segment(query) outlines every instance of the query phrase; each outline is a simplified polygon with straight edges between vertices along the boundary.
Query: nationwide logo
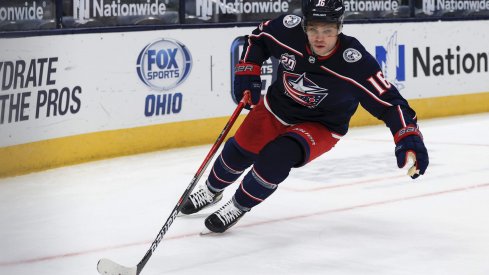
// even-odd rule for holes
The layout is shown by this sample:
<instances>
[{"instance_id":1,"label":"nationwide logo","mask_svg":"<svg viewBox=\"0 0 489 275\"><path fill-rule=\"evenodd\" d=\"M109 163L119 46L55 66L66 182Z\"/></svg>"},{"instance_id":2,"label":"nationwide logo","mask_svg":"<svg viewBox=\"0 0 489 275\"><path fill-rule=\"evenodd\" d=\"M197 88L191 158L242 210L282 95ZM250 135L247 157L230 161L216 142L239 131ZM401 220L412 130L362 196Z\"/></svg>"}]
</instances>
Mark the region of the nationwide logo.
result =
<instances>
[{"instance_id":1,"label":"nationwide logo","mask_svg":"<svg viewBox=\"0 0 489 275\"><path fill-rule=\"evenodd\" d=\"M152 88L158 90L169 90L181 84L187 78L190 73L192 65L192 60L190 52L182 43L172 39L162 39L151 43L144 48L139 55L137 61L137 72L140 79L143 83Z\"/></svg>"},{"instance_id":2,"label":"nationwide logo","mask_svg":"<svg viewBox=\"0 0 489 275\"><path fill-rule=\"evenodd\" d=\"M301 74L301 75L284 71L283 76L283 84L285 89L285 93L295 101L300 104L309 108L316 108L329 93L326 93L327 89L320 87L312 81L306 77L305 73Z\"/></svg>"},{"instance_id":3,"label":"nationwide logo","mask_svg":"<svg viewBox=\"0 0 489 275\"><path fill-rule=\"evenodd\" d=\"M422 9L424 13L428 15L432 15L434 12L436 8L435 7L435 0L423 0L422 5Z\"/></svg>"},{"instance_id":4,"label":"nationwide logo","mask_svg":"<svg viewBox=\"0 0 489 275\"><path fill-rule=\"evenodd\" d=\"M489 72L489 54L486 50L480 51L468 51L459 46L443 49L438 45L435 46L429 46L421 48L417 47L410 48L412 59L412 65L407 66L412 69L412 78L425 77L436 77L450 75L485 73ZM375 55L377 60L381 67L383 75L388 82L394 84L398 90L404 89L406 78L406 62L405 56L407 50L405 45L398 43L398 37L396 31L387 40L385 46L375 46Z\"/></svg>"},{"instance_id":5,"label":"nationwide logo","mask_svg":"<svg viewBox=\"0 0 489 275\"><path fill-rule=\"evenodd\" d=\"M405 45L398 44L397 37L397 32L394 33L388 40L385 46L376 46L375 51L377 60L381 67L384 76L386 80L395 85L398 90L404 89L404 84L406 72L405 59Z\"/></svg>"},{"instance_id":6,"label":"nationwide logo","mask_svg":"<svg viewBox=\"0 0 489 275\"><path fill-rule=\"evenodd\" d=\"M165 14L166 10L166 4L161 2L160 0L149 0L143 1L131 0L136 2L134 3L127 3L127 1L121 2L121 0L103 1L105 0L73 0L73 17L77 20L86 20L91 18L102 17L125 16L156 16Z\"/></svg>"},{"instance_id":7,"label":"nationwide logo","mask_svg":"<svg viewBox=\"0 0 489 275\"><path fill-rule=\"evenodd\" d=\"M90 4L91 0L74 0L73 5L73 15L74 19L79 20L86 20L90 18Z\"/></svg>"},{"instance_id":8,"label":"nationwide logo","mask_svg":"<svg viewBox=\"0 0 489 275\"><path fill-rule=\"evenodd\" d=\"M291 0L276 0L260 1L256 0L252 1L236 0L196 0L196 17L203 20L210 20L214 14L261 14L265 16L268 13L288 13Z\"/></svg>"},{"instance_id":9,"label":"nationwide logo","mask_svg":"<svg viewBox=\"0 0 489 275\"><path fill-rule=\"evenodd\" d=\"M449 11L474 11L489 10L489 2L486 0L422 0L422 9L425 14L432 15L436 11L444 10Z\"/></svg>"}]
</instances>

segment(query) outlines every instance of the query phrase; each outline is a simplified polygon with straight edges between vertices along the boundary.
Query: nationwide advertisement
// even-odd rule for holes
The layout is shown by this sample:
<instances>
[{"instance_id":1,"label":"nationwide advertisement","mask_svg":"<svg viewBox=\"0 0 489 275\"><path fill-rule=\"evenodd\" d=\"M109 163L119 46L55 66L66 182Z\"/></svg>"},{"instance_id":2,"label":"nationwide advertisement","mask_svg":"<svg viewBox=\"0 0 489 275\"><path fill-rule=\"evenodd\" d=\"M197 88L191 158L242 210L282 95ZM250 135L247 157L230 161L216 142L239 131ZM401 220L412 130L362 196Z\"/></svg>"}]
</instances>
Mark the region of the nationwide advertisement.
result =
<instances>
[{"instance_id":1,"label":"nationwide advertisement","mask_svg":"<svg viewBox=\"0 0 489 275\"><path fill-rule=\"evenodd\" d=\"M46 20L55 19L55 0L30 0L22 1L2 0L2 4L0 6L0 22L11 21L25 21Z\"/></svg>"},{"instance_id":2,"label":"nationwide advertisement","mask_svg":"<svg viewBox=\"0 0 489 275\"><path fill-rule=\"evenodd\" d=\"M300 12L300 1L282 0L252 0L248 1L240 0L193 0L189 1L186 1L186 17L190 19L194 19L206 22L219 22L244 21L257 21L274 17L284 13L293 13Z\"/></svg>"},{"instance_id":3,"label":"nationwide advertisement","mask_svg":"<svg viewBox=\"0 0 489 275\"><path fill-rule=\"evenodd\" d=\"M476 11L476 12L489 10L489 0L422 0L422 9L425 14L430 15L436 14L437 12L444 11L456 12L457 11Z\"/></svg>"},{"instance_id":4,"label":"nationwide advertisement","mask_svg":"<svg viewBox=\"0 0 489 275\"><path fill-rule=\"evenodd\" d=\"M489 78L489 51L480 44L465 43L461 41L452 41L448 43L439 43L443 38L434 39L441 34L433 33L430 42L411 39L407 32L393 28L383 32L383 42L379 41L373 43L370 47L371 53L375 56L383 71L385 77L409 98L413 97L438 96L468 92L483 91L489 91L489 87L484 87L488 84L482 80ZM371 43L372 39L365 37L364 42ZM488 35L481 35L480 39L489 39ZM471 88L459 89L468 86L475 87Z\"/></svg>"},{"instance_id":5,"label":"nationwide advertisement","mask_svg":"<svg viewBox=\"0 0 489 275\"><path fill-rule=\"evenodd\" d=\"M347 0L344 1L345 7L345 12L372 12L393 11L397 11L400 5L400 1L396 0Z\"/></svg>"},{"instance_id":6,"label":"nationwide advertisement","mask_svg":"<svg viewBox=\"0 0 489 275\"><path fill-rule=\"evenodd\" d=\"M142 1L136 0L123 1L119 0L73 0L72 7L73 14L73 19L79 22L85 22L91 19L98 19L118 17L158 17L163 16L169 13L177 13L178 9L178 0L146 0Z\"/></svg>"},{"instance_id":7,"label":"nationwide advertisement","mask_svg":"<svg viewBox=\"0 0 489 275\"><path fill-rule=\"evenodd\" d=\"M136 15L140 16L151 15L160 15L165 13L167 9L164 2L157 0L149 0L146 2L140 2L130 3L113 0L112 1L102 0L74 0L73 9L73 14L76 19L86 19L100 17L123 16L132 16Z\"/></svg>"}]
</instances>

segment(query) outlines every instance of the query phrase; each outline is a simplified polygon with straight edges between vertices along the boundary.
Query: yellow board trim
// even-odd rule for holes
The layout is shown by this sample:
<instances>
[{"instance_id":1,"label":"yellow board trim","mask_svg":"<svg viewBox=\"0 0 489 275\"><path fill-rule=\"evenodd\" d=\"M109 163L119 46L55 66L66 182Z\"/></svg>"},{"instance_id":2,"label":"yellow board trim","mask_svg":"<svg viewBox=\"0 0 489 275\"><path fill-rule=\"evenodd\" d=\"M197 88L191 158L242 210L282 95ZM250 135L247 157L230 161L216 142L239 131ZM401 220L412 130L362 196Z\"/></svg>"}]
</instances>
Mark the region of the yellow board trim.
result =
<instances>
[{"instance_id":1,"label":"yellow board trim","mask_svg":"<svg viewBox=\"0 0 489 275\"><path fill-rule=\"evenodd\" d=\"M194 145L207 144L215 141L229 119L228 117L216 118L172 123L125 129L91 133L36 142L0 148L0 177L13 176L68 165L108 158L147 152ZM245 116L240 116L230 131L229 137L236 131Z\"/></svg>"},{"instance_id":2,"label":"yellow board trim","mask_svg":"<svg viewBox=\"0 0 489 275\"><path fill-rule=\"evenodd\" d=\"M57 167L108 158L166 149L180 147L213 143L229 118L227 117L216 118L188 121L109 131L99 132L60 138L0 148L0 178L28 173ZM430 118L486 112L489 112L489 93L480 93L422 99L409 100L411 106L416 110L419 120ZM350 126L363 126L383 123L372 116L360 107L352 119ZM242 114L231 131L229 137L233 134L244 118Z\"/></svg>"},{"instance_id":3,"label":"yellow board trim","mask_svg":"<svg viewBox=\"0 0 489 275\"><path fill-rule=\"evenodd\" d=\"M471 114L489 112L489 92L484 93L448 96L431 98L417 99L410 99L409 102L410 106L416 111L419 122L424 119L449 116ZM372 116L360 106L351 121L350 126L364 126L369 125L382 124L383 122Z\"/></svg>"}]
</instances>

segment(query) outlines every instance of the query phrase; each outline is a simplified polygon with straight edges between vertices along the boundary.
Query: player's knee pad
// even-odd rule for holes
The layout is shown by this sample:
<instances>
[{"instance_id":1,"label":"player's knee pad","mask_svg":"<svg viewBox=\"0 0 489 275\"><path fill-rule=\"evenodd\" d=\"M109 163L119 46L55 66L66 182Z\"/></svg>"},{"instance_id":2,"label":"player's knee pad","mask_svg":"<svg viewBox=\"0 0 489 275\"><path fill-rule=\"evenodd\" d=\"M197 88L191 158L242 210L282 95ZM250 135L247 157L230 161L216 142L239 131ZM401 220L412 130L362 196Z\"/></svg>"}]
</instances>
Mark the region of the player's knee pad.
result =
<instances>
[{"instance_id":1,"label":"player's knee pad","mask_svg":"<svg viewBox=\"0 0 489 275\"><path fill-rule=\"evenodd\" d=\"M277 184L283 181L289 174L291 168L302 162L304 157L303 149L299 142L288 136L281 136L268 144L261 150L254 166L255 171L265 179L270 182Z\"/></svg>"},{"instance_id":2,"label":"player's knee pad","mask_svg":"<svg viewBox=\"0 0 489 275\"><path fill-rule=\"evenodd\" d=\"M257 155L247 151L240 147L238 143L235 140L232 136L225 144L220 156L222 162L229 167L234 170L238 170L239 171L244 170L250 166L256 159Z\"/></svg>"}]
</instances>

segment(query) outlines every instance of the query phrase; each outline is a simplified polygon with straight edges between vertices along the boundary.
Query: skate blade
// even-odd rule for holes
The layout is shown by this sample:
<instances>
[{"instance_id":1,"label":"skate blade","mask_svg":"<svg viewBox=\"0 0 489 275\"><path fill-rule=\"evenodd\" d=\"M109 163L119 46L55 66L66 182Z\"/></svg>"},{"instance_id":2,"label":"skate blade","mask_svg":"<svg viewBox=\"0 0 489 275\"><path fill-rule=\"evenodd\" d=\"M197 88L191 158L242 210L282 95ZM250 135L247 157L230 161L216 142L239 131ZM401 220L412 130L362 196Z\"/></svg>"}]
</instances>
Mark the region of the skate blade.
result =
<instances>
[{"instance_id":1,"label":"skate blade","mask_svg":"<svg viewBox=\"0 0 489 275\"><path fill-rule=\"evenodd\" d=\"M213 213L211 212L210 214L209 211L202 211L204 210L208 210L208 208L211 208L217 205L217 203L221 200L217 201L216 201L204 207L198 212L191 214L184 214L180 212L177 215L177 217L206 217Z\"/></svg>"},{"instance_id":2,"label":"skate blade","mask_svg":"<svg viewBox=\"0 0 489 275\"><path fill-rule=\"evenodd\" d=\"M200 213L186 214L180 213L176 216L181 218L182 218L182 217L191 219L192 218L200 218L209 216L212 213L202 213L198 212Z\"/></svg>"},{"instance_id":3,"label":"skate blade","mask_svg":"<svg viewBox=\"0 0 489 275\"><path fill-rule=\"evenodd\" d=\"M209 229L205 227L200 233L200 236L211 236L215 235L213 236L221 235L221 233L217 233L209 230Z\"/></svg>"}]
</instances>

